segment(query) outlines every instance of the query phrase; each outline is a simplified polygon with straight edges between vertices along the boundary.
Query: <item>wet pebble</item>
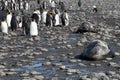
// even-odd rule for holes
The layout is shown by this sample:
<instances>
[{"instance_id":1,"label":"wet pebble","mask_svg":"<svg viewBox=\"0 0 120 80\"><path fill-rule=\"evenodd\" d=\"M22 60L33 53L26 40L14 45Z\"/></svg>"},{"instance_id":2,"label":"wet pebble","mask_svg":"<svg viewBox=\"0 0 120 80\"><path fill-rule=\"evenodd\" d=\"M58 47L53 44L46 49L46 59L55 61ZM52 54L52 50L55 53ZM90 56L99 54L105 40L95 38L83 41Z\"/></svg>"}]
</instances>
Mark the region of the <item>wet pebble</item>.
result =
<instances>
[{"instance_id":1,"label":"wet pebble","mask_svg":"<svg viewBox=\"0 0 120 80\"><path fill-rule=\"evenodd\" d=\"M35 75L34 78L38 80L43 80L45 77L42 75Z\"/></svg>"},{"instance_id":2,"label":"wet pebble","mask_svg":"<svg viewBox=\"0 0 120 80\"><path fill-rule=\"evenodd\" d=\"M1 77L6 76L6 73L2 71L0 71L0 75Z\"/></svg>"},{"instance_id":3,"label":"wet pebble","mask_svg":"<svg viewBox=\"0 0 120 80\"><path fill-rule=\"evenodd\" d=\"M77 73L77 70L76 69L72 69L68 68L67 71L69 73Z\"/></svg>"},{"instance_id":4,"label":"wet pebble","mask_svg":"<svg viewBox=\"0 0 120 80\"><path fill-rule=\"evenodd\" d=\"M85 67L88 66L82 63L78 63L78 65L82 67Z\"/></svg>"},{"instance_id":5,"label":"wet pebble","mask_svg":"<svg viewBox=\"0 0 120 80\"><path fill-rule=\"evenodd\" d=\"M58 67L62 70L65 70L66 68L66 66L65 65L61 65Z\"/></svg>"},{"instance_id":6,"label":"wet pebble","mask_svg":"<svg viewBox=\"0 0 120 80\"><path fill-rule=\"evenodd\" d=\"M40 37L38 36L36 37L34 37L35 42L36 41L39 41L40 39Z\"/></svg>"},{"instance_id":7,"label":"wet pebble","mask_svg":"<svg viewBox=\"0 0 120 80\"><path fill-rule=\"evenodd\" d=\"M72 49L72 45L67 45L67 48Z\"/></svg>"},{"instance_id":8,"label":"wet pebble","mask_svg":"<svg viewBox=\"0 0 120 80\"><path fill-rule=\"evenodd\" d=\"M0 69L5 69L5 66L4 65L0 65Z\"/></svg>"},{"instance_id":9,"label":"wet pebble","mask_svg":"<svg viewBox=\"0 0 120 80\"><path fill-rule=\"evenodd\" d=\"M83 43L88 41L86 37L82 37L84 38L81 38L81 42Z\"/></svg>"},{"instance_id":10,"label":"wet pebble","mask_svg":"<svg viewBox=\"0 0 120 80\"><path fill-rule=\"evenodd\" d=\"M42 48L41 46L40 50L43 52L48 52L48 49L46 48Z\"/></svg>"},{"instance_id":11,"label":"wet pebble","mask_svg":"<svg viewBox=\"0 0 120 80\"><path fill-rule=\"evenodd\" d=\"M32 75L39 75L42 74L36 71L30 71L29 73Z\"/></svg>"},{"instance_id":12,"label":"wet pebble","mask_svg":"<svg viewBox=\"0 0 120 80\"><path fill-rule=\"evenodd\" d=\"M111 60L113 59L111 58L106 58L106 60L110 61Z\"/></svg>"},{"instance_id":13,"label":"wet pebble","mask_svg":"<svg viewBox=\"0 0 120 80\"><path fill-rule=\"evenodd\" d=\"M108 66L115 67L115 68L120 67L117 63L113 62L109 62Z\"/></svg>"},{"instance_id":14,"label":"wet pebble","mask_svg":"<svg viewBox=\"0 0 120 80\"><path fill-rule=\"evenodd\" d=\"M29 73L24 73L19 75L22 77L28 77L29 75Z\"/></svg>"},{"instance_id":15,"label":"wet pebble","mask_svg":"<svg viewBox=\"0 0 120 80\"><path fill-rule=\"evenodd\" d=\"M75 59L68 60L72 63L76 63L78 61L76 59Z\"/></svg>"},{"instance_id":16,"label":"wet pebble","mask_svg":"<svg viewBox=\"0 0 120 80\"><path fill-rule=\"evenodd\" d=\"M44 62L43 65L47 66L51 65L51 62Z\"/></svg>"},{"instance_id":17,"label":"wet pebble","mask_svg":"<svg viewBox=\"0 0 120 80\"><path fill-rule=\"evenodd\" d=\"M119 52L115 52L115 56L120 56L120 53Z\"/></svg>"},{"instance_id":18,"label":"wet pebble","mask_svg":"<svg viewBox=\"0 0 120 80\"><path fill-rule=\"evenodd\" d=\"M83 45L79 40L77 43L77 46L83 46Z\"/></svg>"},{"instance_id":19,"label":"wet pebble","mask_svg":"<svg viewBox=\"0 0 120 80\"><path fill-rule=\"evenodd\" d=\"M56 66L61 66L63 64L61 63L54 63L51 65Z\"/></svg>"}]
</instances>

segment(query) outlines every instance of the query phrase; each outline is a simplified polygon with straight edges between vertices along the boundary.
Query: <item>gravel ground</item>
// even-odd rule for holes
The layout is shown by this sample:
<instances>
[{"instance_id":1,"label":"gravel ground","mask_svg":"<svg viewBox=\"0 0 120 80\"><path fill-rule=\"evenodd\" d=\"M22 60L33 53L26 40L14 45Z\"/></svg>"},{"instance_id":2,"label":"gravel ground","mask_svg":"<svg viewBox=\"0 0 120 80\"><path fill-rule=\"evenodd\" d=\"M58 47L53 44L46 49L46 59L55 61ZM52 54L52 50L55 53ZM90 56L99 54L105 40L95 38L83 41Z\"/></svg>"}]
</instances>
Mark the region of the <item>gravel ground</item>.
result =
<instances>
[{"instance_id":1,"label":"gravel ground","mask_svg":"<svg viewBox=\"0 0 120 80\"><path fill-rule=\"evenodd\" d=\"M48 27L40 25L38 26L39 30L39 36L34 39L29 36L21 36L21 29L20 29L16 32L9 32L9 35L3 37L0 33L0 80L120 80L120 32L119 17L117 17L109 15L97 13L91 13L87 11L83 8L82 8L78 10L69 10L70 20L70 26L62 27ZM84 48L89 42L98 39L107 42L111 49L115 51L115 55L117 55L113 58L107 58L106 60L94 61L88 61L74 58L76 57L74 56L80 55L82 52ZM90 33L92 32L81 34L75 34L70 30L76 30L79 26L84 20L91 22L94 26L95 28L99 29L99 33Z\"/></svg>"}]
</instances>

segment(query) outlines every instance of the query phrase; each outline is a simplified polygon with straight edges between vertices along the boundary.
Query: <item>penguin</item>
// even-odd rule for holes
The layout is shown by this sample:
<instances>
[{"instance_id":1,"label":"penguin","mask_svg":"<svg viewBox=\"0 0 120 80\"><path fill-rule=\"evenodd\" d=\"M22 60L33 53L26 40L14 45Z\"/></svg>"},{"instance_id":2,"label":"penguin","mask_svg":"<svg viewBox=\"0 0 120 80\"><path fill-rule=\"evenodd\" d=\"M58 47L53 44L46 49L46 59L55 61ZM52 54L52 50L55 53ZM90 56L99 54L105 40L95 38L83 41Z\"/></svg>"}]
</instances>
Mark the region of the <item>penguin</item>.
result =
<instances>
[{"instance_id":1,"label":"penguin","mask_svg":"<svg viewBox=\"0 0 120 80\"><path fill-rule=\"evenodd\" d=\"M32 18L32 20L30 24L30 36L35 37L38 35L38 29L37 24L34 18Z\"/></svg>"},{"instance_id":2,"label":"penguin","mask_svg":"<svg viewBox=\"0 0 120 80\"><path fill-rule=\"evenodd\" d=\"M39 17L39 23L41 20L41 15L40 10L36 9L36 11L35 9L33 13L38 15Z\"/></svg>"},{"instance_id":3,"label":"penguin","mask_svg":"<svg viewBox=\"0 0 120 80\"><path fill-rule=\"evenodd\" d=\"M48 11L46 19L46 26L48 26L52 27L53 25L53 12L49 11Z\"/></svg>"},{"instance_id":4,"label":"penguin","mask_svg":"<svg viewBox=\"0 0 120 80\"><path fill-rule=\"evenodd\" d=\"M22 27L24 35L29 35L30 33L30 25L31 19L30 21L29 15L27 15L25 14L22 19Z\"/></svg>"},{"instance_id":5,"label":"penguin","mask_svg":"<svg viewBox=\"0 0 120 80\"><path fill-rule=\"evenodd\" d=\"M43 1L42 6L43 9L47 9L47 2L45 1Z\"/></svg>"},{"instance_id":6,"label":"penguin","mask_svg":"<svg viewBox=\"0 0 120 80\"><path fill-rule=\"evenodd\" d=\"M39 21L39 16L35 13L33 13L31 17L31 18L35 19L35 20L38 25Z\"/></svg>"},{"instance_id":7,"label":"penguin","mask_svg":"<svg viewBox=\"0 0 120 80\"><path fill-rule=\"evenodd\" d=\"M52 0L50 4L51 8L55 9L54 8L56 7L56 4L54 0Z\"/></svg>"},{"instance_id":8,"label":"penguin","mask_svg":"<svg viewBox=\"0 0 120 80\"><path fill-rule=\"evenodd\" d=\"M16 14L14 12L11 20L11 30L13 31L17 31L18 23L16 18Z\"/></svg>"},{"instance_id":9,"label":"penguin","mask_svg":"<svg viewBox=\"0 0 120 80\"><path fill-rule=\"evenodd\" d=\"M93 8L93 12L96 13L98 12L98 10L96 6L94 4Z\"/></svg>"},{"instance_id":10,"label":"penguin","mask_svg":"<svg viewBox=\"0 0 120 80\"><path fill-rule=\"evenodd\" d=\"M46 24L46 18L48 10L47 12L47 10L43 10L42 14L41 15L41 22L44 24Z\"/></svg>"},{"instance_id":11,"label":"penguin","mask_svg":"<svg viewBox=\"0 0 120 80\"><path fill-rule=\"evenodd\" d=\"M1 21L1 30L3 34L3 35L8 34L8 27L5 17L3 17Z\"/></svg>"},{"instance_id":12,"label":"penguin","mask_svg":"<svg viewBox=\"0 0 120 80\"><path fill-rule=\"evenodd\" d=\"M69 24L69 16L66 10L62 13L61 17L62 25L64 26L68 26Z\"/></svg>"},{"instance_id":13,"label":"penguin","mask_svg":"<svg viewBox=\"0 0 120 80\"><path fill-rule=\"evenodd\" d=\"M6 20L8 27L11 27L11 24L12 14L9 9L7 11Z\"/></svg>"},{"instance_id":14,"label":"penguin","mask_svg":"<svg viewBox=\"0 0 120 80\"><path fill-rule=\"evenodd\" d=\"M20 20L18 22L18 27L21 28L22 28L22 18L20 18Z\"/></svg>"},{"instance_id":15,"label":"penguin","mask_svg":"<svg viewBox=\"0 0 120 80\"><path fill-rule=\"evenodd\" d=\"M59 26L60 24L60 14L56 9L54 16L54 26Z\"/></svg>"},{"instance_id":16,"label":"penguin","mask_svg":"<svg viewBox=\"0 0 120 80\"><path fill-rule=\"evenodd\" d=\"M65 6L64 2L60 1L59 2L59 7L61 11L64 11L66 9Z\"/></svg>"}]
</instances>

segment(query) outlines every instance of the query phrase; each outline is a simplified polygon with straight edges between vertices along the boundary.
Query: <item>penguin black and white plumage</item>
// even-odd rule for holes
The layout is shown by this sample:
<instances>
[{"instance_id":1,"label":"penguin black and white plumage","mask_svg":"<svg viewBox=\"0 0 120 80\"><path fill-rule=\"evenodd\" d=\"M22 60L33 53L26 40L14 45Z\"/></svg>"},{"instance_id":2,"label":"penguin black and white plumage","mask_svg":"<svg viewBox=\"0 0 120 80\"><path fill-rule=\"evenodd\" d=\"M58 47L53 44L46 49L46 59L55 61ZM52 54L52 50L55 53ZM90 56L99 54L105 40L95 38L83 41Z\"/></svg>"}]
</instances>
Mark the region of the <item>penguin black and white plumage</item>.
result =
<instances>
[{"instance_id":1,"label":"penguin black and white plumage","mask_svg":"<svg viewBox=\"0 0 120 80\"><path fill-rule=\"evenodd\" d=\"M39 17L39 23L41 20L41 15L40 10L36 9L36 11L35 9L33 13L38 15Z\"/></svg>"},{"instance_id":2,"label":"penguin black and white plumage","mask_svg":"<svg viewBox=\"0 0 120 80\"><path fill-rule=\"evenodd\" d=\"M25 1L24 4L24 8L25 10L29 10L29 5L28 1Z\"/></svg>"},{"instance_id":3,"label":"penguin black and white plumage","mask_svg":"<svg viewBox=\"0 0 120 80\"><path fill-rule=\"evenodd\" d=\"M54 18L54 26L59 26L60 24L60 13L57 11L55 11Z\"/></svg>"},{"instance_id":4,"label":"penguin black and white plumage","mask_svg":"<svg viewBox=\"0 0 120 80\"><path fill-rule=\"evenodd\" d=\"M35 13L33 13L31 17L32 18L36 21L37 25L39 22L39 16Z\"/></svg>"},{"instance_id":5,"label":"penguin black and white plumage","mask_svg":"<svg viewBox=\"0 0 120 80\"><path fill-rule=\"evenodd\" d=\"M32 18L32 20L30 24L30 36L34 37L37 36L38 36L38 29L37 24L35 20L35 19Z\"/></svg>"},{"instance_id":6,"label":"penguin black and white plumage","mask_svg":"<svg viewBox=\"0 0 120 80\"><path fill-rule=\"evenodd\" d=\"M27 15L25 14L22 19L22 26L24 35L29 35L30 33L30 25L31 19L30 21L29 15Z\"/></svg>"},{"instance_id":7,"label":"penguin black and white plumage","mask_svg":"<svg viewBox=\"0 0 120 80\"><path fill-rule=\"evenodd\" d=\"M66 10L64 2L60 1L59 2L59 7L61 11L62 11Z\"/></svg>"},{"instance_id":8,"label":"penguin black and white plumage","mask_svg":"<svg viewBox=\"0 0 120 80\"><path fill-rule=\"evenodd\" d=\"M95 13L99 11L98 10L96 6L94 4L93 9L94 14Z\"/></svg>"},{"instance_id":9,"label":"penguin black and white plumage","mask_svg":"<svg viewBox=\"0 0 120 80\"><path fill-rule=\"evenodd\" d=\"M42 14L41 15L41 22L44 24L46 24L46 19L48 10L47 12L47 10L43 10Z\"/></svg>"},{"instance_id":10,"label":"penguin black and white plumage","mask_svg":"<svg viewBox=\"0 0 120 80\"><path fill-rule=\"evenodd\" d=\"M46 19L46 26L50 26L51 28L53 25L53 13L50 11L48 11Z\"/></svg>"},{"instance_id":11,"label":"penguin black and white plumage","mask_svg":"<svg viewBox=\"0 0 120 80\"><path fill-rule=\"evenodd\" d=\"M54 9L56 6L56 4L54 0L51 0L50 7Z\"/></svg>"},{"instance_id":12,"label":"penguin black and white plumage","mask_svg":"<svg viewBox=\"0 0 120 80\"><path fill-rule=\"evenodd\" d=\"M16 14L14 12L11 20L11 30L13 31L17 31L18 25L17 19L16 18Z\"/></svg>"},{"instance_id":13,"label":"penguin black and white plumage","mask_svg":"<svg viewBox=\"0 0 120 80\"><path fill-rule=\"evenodd\" d=\"M3 34L8 34L8 26L5 18L3 17L1 21L1 30Z\"/></svg>"},{"instance_id":14,"label":"penguin black and white plumage","mask_svg":"<svg viewBox=\"0 0 120 80\"><path fill-rule=\"evenodd\" d=\"M18 22L18 27L21 28L22 28L22 18L20 18Z\"/></svg>"},{"instance_id":15,"label":"penguin black and white plumage","mask_svg":"<svg viewBox=\"0 0 120 80\"><path fill-rule=\"evenodd\" d=\"M69 16L66 10L62 13L61 17L62 25L64 26L68 26L69 24Z\"/></svg>"},{"instance_id":16,"label":"penguin black and white plumage","mask_svg":"<svg viewBox=\"0 0 120 80\"><path fill-rule=\"evenodd\" d=\"M11 27L11 25L12 13L11 14L10 10L7 10L6 20L8 27Z\"/></svg>"},{"instance_id":17,"label":"penguin black and white plumage","mask_svg":"<svg viewBox=\"0 0 120 80\"><path fill-rule=\"evenodd\" d=\"M47 9L47 2L45 1L43 1L42 6L43 9Z\"/></svg>"}]
</instances>

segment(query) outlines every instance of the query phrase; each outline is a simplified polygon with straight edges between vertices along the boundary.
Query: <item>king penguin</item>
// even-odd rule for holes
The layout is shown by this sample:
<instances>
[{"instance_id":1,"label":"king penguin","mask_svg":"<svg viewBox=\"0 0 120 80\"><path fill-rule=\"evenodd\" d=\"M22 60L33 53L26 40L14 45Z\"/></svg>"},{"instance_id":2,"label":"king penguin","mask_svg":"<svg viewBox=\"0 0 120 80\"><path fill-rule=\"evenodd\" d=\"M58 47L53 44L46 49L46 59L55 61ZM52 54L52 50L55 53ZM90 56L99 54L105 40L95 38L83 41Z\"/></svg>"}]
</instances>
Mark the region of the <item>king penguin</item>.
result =
<instances>
[{"instance_id":1,"label":"king penguin","mask_svg":"<svg viewBox=\"0 0 120 80\"><path fill-rule=\"evenodd\" d=\"M13 31L17 31L18 25L17 19L16 18L16 14L14 12L11 20L11 30Z\"/></svg>"},{"instance_id":2,"label":"king penguin","mask_svg":"<svg viewBox=\"0 0 120 80\"><path fill-rule=\"evenodd\" d=\"M41 14L39 9L35 9L33 13L38 15L39 17L39 23L41 20Z\"/></svg>"},{"instance_id":3,"label":"king penguin","mask_svg":"<svg viewBox=\"0 0 120 80\"><path fill-rule=\"evenodd\" d=\"M31 21L29 17L29 14L24 14L22 18L22 27L24 35L26 35L26 36L30 34L30 23Z\"/></svg>"},{"instance_id":4,"label":"king penguin","mask_svg":"<svg viewBox=\"0 0 120 80\"><path fill-rule=\"evenodd\" d=\"M8 8L7 13L6 20L8 27L11 27L11 24L12 14Z\"/></svg>"},{"instance_id":5,"label":"king penguin","mask_svg":"<svg viewBox=\"0 0 120 80\"><path fill-rule=\"evenodd\" d=\"M98 10L96 6L94 4L93 9L94 14L95 13L99 11Z\"/></svg>"},{"instance_id":6,"label":"king penguin","mask_svg":"<svg viewBox=\"0 0 120 80\"><path fill-rule=\"evenodd\" d=\"M62 25L64 26L68 26L69 24L69 17L67 11L66 10L62 13L61 17Z\"/></svg>"},{"instance_id":7,"label":"king penguin","mask_svg":"<svg viewBox=\"0 0 120 80\"><path fill-rule=\"evenodd\" d=\"M60 14L56 9L54 16L54 26L59 26L60 24Z\"/></svg>"},{"instance_id":8,"label":"king penguin","mask_svg":"<svg viewBox=\"0 0 120 80\"><path fill-rule=\"evenodd\" d=\"M4 36L4 34L8 34L8 26L5 18L3 17L1 21L1 30L3 34Z\"/></svg>"},{"instance_id":9,"label":"king penguin","mask_svg":"<svg viewBox=\"0 0 120 80\"><path fill-rule=\"evenodd\" d=\"M43 10L41 17L41 22L44 24L46 24L46 18L48 10L47 12L47 10Z\"/></svg>"},{"instance_id":10,"label":"king penguin","mask_svg":"<svg viewBox=\"0 0 120 80\"><path fill-rule=\"evenodd\" d=\"M49 11L48 11L46 19L46 26L48 26L52 27L53 25L53 12Z\"/></svg>"},{"instance_id":11,"label":"king penguin","mask_svg":"<svg viewBox=\"0 0 120 80\"><path fill-rule=\"evenodd\" d=\"M30 36L35 37L38 35L38 29L37 24L34 18L32 18L32 20L30 24Z\"/></svg>"}]
</instances>

